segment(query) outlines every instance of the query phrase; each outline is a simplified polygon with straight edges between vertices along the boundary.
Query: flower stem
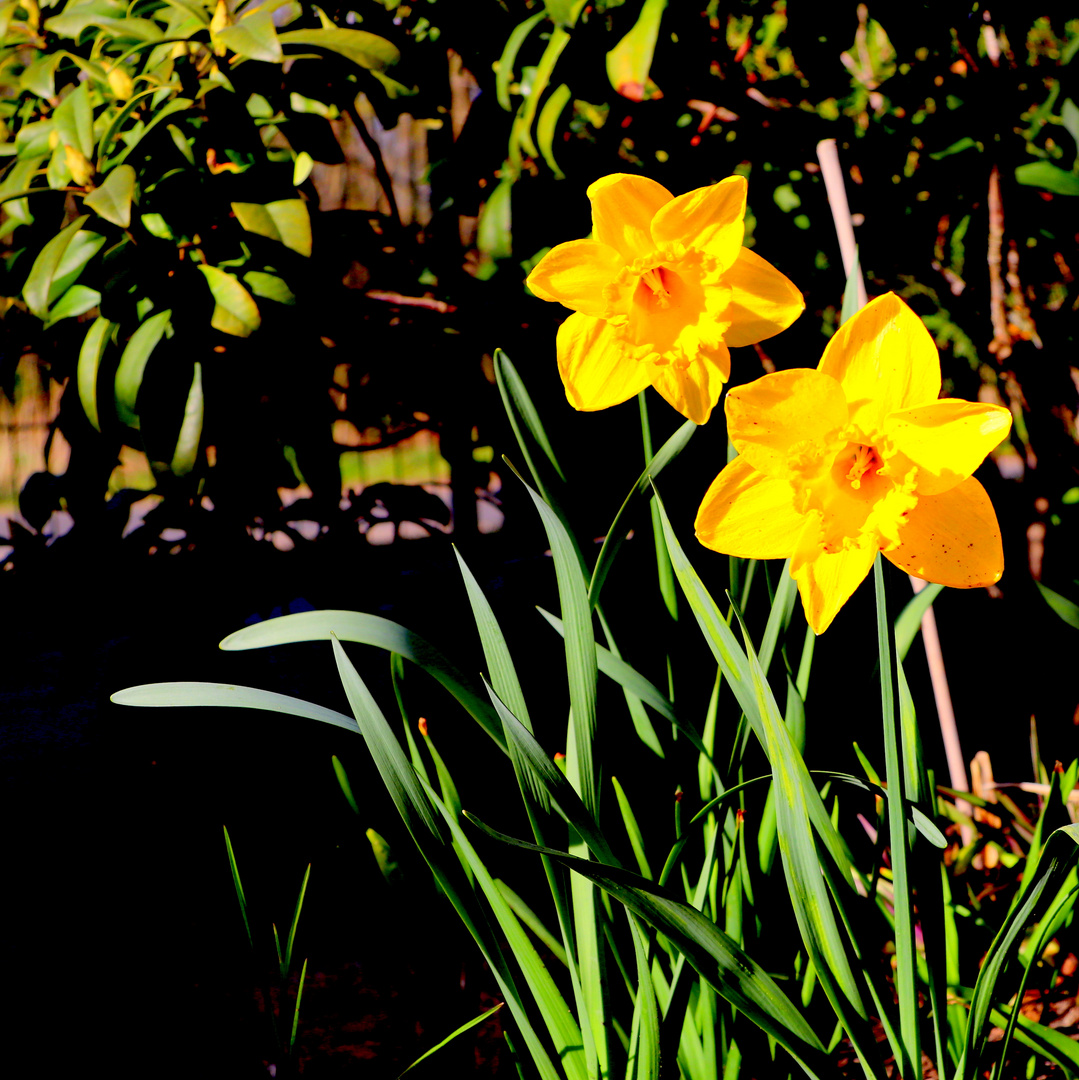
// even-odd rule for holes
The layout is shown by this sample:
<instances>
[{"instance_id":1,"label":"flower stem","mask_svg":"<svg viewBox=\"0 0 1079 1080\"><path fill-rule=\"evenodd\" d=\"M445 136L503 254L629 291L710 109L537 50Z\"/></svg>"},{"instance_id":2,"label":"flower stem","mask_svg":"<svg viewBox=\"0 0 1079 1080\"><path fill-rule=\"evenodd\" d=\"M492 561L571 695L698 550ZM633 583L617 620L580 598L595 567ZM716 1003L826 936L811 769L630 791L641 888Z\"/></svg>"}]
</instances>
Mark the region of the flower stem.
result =
<instances>
[{"instance_id":1,"label":"flower stem","mask_svg":"<svg viewBox=\"0 0 1079 1080\"><path fill-rule=\"evenodd\" d=\"M895 980L900 1012L900 1040L905 1060L897 1063L899 1074L904 1077L918 1077L921 1073L921 1057L918 1021L916 976L917 966L907 820L904 811L904 789L897 704L894 627L888 609L882 559L879 552L874 565L874 579L877 609L878 644L887 791L887 808L894 895L896 962Z\"/></svg>"}]
</instances>

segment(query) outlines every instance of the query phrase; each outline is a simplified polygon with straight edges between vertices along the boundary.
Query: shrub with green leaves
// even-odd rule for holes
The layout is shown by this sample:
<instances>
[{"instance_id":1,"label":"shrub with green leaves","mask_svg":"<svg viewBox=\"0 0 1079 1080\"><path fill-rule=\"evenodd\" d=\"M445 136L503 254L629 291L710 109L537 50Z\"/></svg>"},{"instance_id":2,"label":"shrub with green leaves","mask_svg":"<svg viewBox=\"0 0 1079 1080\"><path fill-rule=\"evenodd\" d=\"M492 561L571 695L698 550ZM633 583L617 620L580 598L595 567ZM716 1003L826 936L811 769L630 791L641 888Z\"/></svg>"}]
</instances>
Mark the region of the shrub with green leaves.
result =
<instances>
[{"instance_id":1,"label":"shrub with green leaves","mask_svg":"<svg viewBox=\"0 0 1079 1080\"><path fill-rule=\"evenodd\" d=\"M0 73L0 153L9 158L0 186L6 252L1 289L48 328L65 319L99 311L82 336L77 372L78 396L92 427L146 448L156 470L184 476L195 467L204 415L203 370L207 363L228 363L229 342L256 334L271 312L296 304L312 256L310 118L351 112L357 93L367 87L392 94L404 89L385 73L399 57L395 45L365 30L335 25L319 8L287 0L231 5L224 0L163 0L128 6L113 0L74 0L50 13L31 0L0 7L3 64ZM144 431L142 389L155 365L172 395L165 420L152 431Z\"/></svg>"}]
</instances>

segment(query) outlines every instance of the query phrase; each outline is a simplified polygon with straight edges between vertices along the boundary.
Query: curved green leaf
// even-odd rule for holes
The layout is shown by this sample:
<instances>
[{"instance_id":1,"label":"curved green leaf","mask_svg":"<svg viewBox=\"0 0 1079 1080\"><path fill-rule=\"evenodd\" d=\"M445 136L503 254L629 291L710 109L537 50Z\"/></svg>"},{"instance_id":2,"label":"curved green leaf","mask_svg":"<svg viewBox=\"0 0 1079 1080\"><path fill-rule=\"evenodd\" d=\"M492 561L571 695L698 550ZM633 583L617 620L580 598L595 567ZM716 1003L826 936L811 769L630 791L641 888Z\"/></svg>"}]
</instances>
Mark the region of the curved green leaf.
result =
<instances>
[{"instance_id":1,"label":"curved green leaf","mask_svg":"<svg viewBox=\"0 0 1079 1080\"><path fill-rule=\"evenodd\" d=\"M133 166L122 164L111 170L101 185L84 198L84 205L106 220L125 229L129 227L131 219L131 207L135 190L136 175Z\"/></svg>"},{"instance_id":2,"label":"curved green leaf","mask_svg":"<svg viewBox=\"0 0 1079 1080\"><path fill-rule=\"evenodd\" d=\"M63 144L77 149L89 160L94 154L93 132L93 113L89 95L90 87L88 82L80 82L76 88L67 94L54 111L53 118Z\"/></svg>"},{"instance_id":3,"label":"curved green leaf","mask_svg":"<svg viewBox=\"0 0 1079 1080\"><path fill-rule=\"evenodd\" d=\"M501 107L507 111L512 111L509 89L513 76L513 70L519 50L530 32L546 15L545 10L541 10L516 26L509 36L498 63L496 71L496 97Z\"/></svg>"},{"instance_id":4,"label":"curved green leaf","mask_svg":"<svg viewBox=\"0 0 1079 1080\"><path fill-rule=\"evenodd\" d=\"M149 357L166 332L172 310L166 310L148 318L135 330L124 349L116 374L114 384L114 394L117 416L125 424L137 428L139 423L136 407L138 394Z\"/></svg>"},{"instance_id":5,"label":"curved green leaf","mask_svg":"<svg viewBox=\"0 0 1079 1080\"><path fill-rule=\"evenodd\" d=\"M1048 161L1037 161L1018 166L1015 170L1016 181L1023 185L1038 187L1056 194L1071 196L1079 196L1079 177L1062 169Z\"/></svg>"},{"instance_id":6,"label":"curved green leaf","mask_svg":"<svg viewBox=\"0 0 1079 1080\"><path fill-rule=\"evenodd\" d=\"M289 199L263 204L233 202L232 209L242 227L247 231L273 239L304 256L310 256L312 249L312 238L310 220L306 202L301 199Z\"/></svg>"},{"instance_id":7,"label":"curved green leaf","mask_svg":"<svg viewBox=\"0 0 1079 1080\"><path fill-rule=\"evenodd\" d=\"M204 274L215 301L215 306L210 326L224 333L243 338L247 337L260 326L261 319L257 306L250 294L236 277L214 266L203 264L197 268Z\"/></svg>"},{"instance_id":8,"label":"curved green leaf","mask_svg":"<svg viewBox=\"0 0 1079 1080\"><path fill-rule=\"evenodd\" d=\"M383 70L400 60L400 52L391 42L379 36L365 31L335 27L331 28L294 30L279 34L278 39L282 45L316 46L338 54L367 70Z\"/></svg>"},{"instance_id":9,"label":"curved green leaf","mask_svg":"<svg viewBox=\"0 0 1079 1080\"><path fill-rule=\"evenodd\" d=\"M342 713L296 698L255 688L228 684L183 681L146 684L124 689L113 694L110 700L117 704L140 707L224 707L254 709L285 714L326 723L358 734L359 728L355 720Z\"/></svg>"},{"instance_id":10,"label":"curved green leaf","mask_svg":"<svg viewBox=\"0 0 1079 1080\"><path fill-rule=\"evenodd\" d=\"M248 626L226 637L220 644L221 649L231 651L316 640L328 640L334 635L343 640L372 645L402 656L424 669L453 695L501 748L507 749L500 720L488 701L447 658L420 636L392 621L379 616L340 610L325 610L287 615Z\"/></svg>"},{"instance_id":11,"label":"curved green leaf","mask_svg":"<svg viewBox=\"0 0 1079 1080\"><path fill-rule=\"evenodd\" d=\"M643 101L663 12L667 5L667 0L645 0L636 23L606 56L606 70L611 86L621 95L635 101Z\"/></svg>"},{"instance_id":12,"label":"curved green leaf","mask_svg":"<svg viewBox=\"0 0 1079 1080\"><path fill-rule=\"evenodd\" d=\"M88 216L83 214L46 243L35 260L23 288L23 296L30 311L44 321L47 317L50 304L73 284L86 264L104 243L104 238L98 234L85 231L81 228Z\"/></svg>"},{"instance_id":13,"label":"curved green leaf","mask_svg":"<svg viewBox=\"0 0 1079 1080\"><path fill-rule=\"evenodd\" d=\"M104 318L99 316L86 333L80 351L77 368L77 387L80 401L90 423L96 430L100 431L100 424L97 397L97 383L101 360L114 324Z\"/></svg>"},{"instance_id":14,"label":"curved green leaf","mask_svg":"<svg viewBox=\"0 0 1079 1080\"><path fill-rule=\"evenodd\" d=\"M83 285L76 284L70 287L50 309L45 327L47 329L62 319L82 315L98 306L102 297L98 291Z\"/></svg>"},{"instance_id":15,"label":"curved green leaf","mask_svg":"<svg viewBox=\"0 0 1079 1080\"><path fill-rule=\"evenodd\" d=\"M257 296L290 306L295 305L296 298L282 278L276 275L258 271L249 271L243 275L243 279L253 294Z\"/></svg>"},{"instance_id":16,"label":"curved green leaf","mask_svg":"<svg viewBox=\"0 0 1079 1080\"><path fill-rule=\"evenodd\" d=\"M234 24L216 31L215 37L235 53L251 59L274 63L280 63L283 59L283 53L273 20L273 13L264 6L254 11Z\"/></svg>"},{"instance_id":17,"label":"curved green leaf","mask_svg":"<svg viewBox=\"0 0 1079 1080\"><path fill-rule=\"evenodd\" d=\"M550 94L540 112L537 122L536 133L538 146L545 160L557 179L564 179L564 175L557 164L553 152L553 142L558 119L572 95L569 86L563 83Z\"/></svg>"},{"instance_id":18,"label":"curved green leaf","mask_svg":"<svg viewBox=\"0 0 1079 1080\"><path fill-rule=\"evenodd\" d=\"M202 381L202 365L195 361L193 376L185 406L185 412L170 465L171 472L177 476L187 475L194 467L197 457L204 419L204 399Z\"/></svg>"}]
</instances>

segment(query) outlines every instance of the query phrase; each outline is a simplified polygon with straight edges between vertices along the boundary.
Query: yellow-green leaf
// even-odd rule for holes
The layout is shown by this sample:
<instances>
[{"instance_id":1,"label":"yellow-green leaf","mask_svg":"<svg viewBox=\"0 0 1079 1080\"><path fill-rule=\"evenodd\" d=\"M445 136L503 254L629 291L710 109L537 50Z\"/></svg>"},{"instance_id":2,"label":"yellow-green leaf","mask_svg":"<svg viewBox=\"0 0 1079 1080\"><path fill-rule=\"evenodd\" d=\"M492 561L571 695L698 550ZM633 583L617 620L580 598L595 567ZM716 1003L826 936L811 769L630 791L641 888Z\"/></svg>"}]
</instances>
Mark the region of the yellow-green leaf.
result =
<instances>
[{"instance_id":1,"label":"yellow-green leaf","mask_svg":"<svg viewBox=\"0 0 1079 1080\"><path fill-rule=\"evenodd\" d=\"M648 96L656 96L654 90L651 95L647 93L649 71L651 66L663 11L667 5L667 0L645 0L638 21L607 55L606 64L609 81L614 89L623 96L639 102Z\"/></svg>"},{"instance_id":2,"label":"yellow-green leaf","mask_svg":"<svg viewBox=\"0 0 1079 1080\"><path fill-rule=\"evenodd\" d=\"M246 337L259 327L261 320L257 306L247 289L232 275L214 266L201 265L199 269L204 275L216 302L211 322L212 327L224 333L240 337Z\"/></svg>"},{"instance_id":3,"label":"yellow-green leaf","mask_svg":"<svg viewBox=\"0 0 1079 1080\"><path fill-rule=\"evenodd\" d=\"M216 38L234 52L241 56L273 63L280 63L283 59L283 53L273 21L272 13L264 8L259 8L250 15L240 19L237 23L217 31Z\"/></svg>"},{"instance_id":4,"label":"yellow-green leaf","mask_svg":"<svg viewBox=\"0 0 1079 1080\"><path fill-rule=\"evenodd\" d=\"M40 58L26 68L19 77L19 86L42 98L50 99L55 97L55 73L63 55L57 51Z\"/></svg>"},{"instance_id":5,"label":"yellow-green leaf","mask_svg":"<svg viewBox=\"0 0 1079 1080\"><path fill-rule=\"evenodd\" d=\"M400 57L399 51L391 42L379 36L365 31L342 28L289 30L278 37L282 45L298 45L319 47L336 53L369 70L382 70L396 63Z\"/></svg>"},{"instance_id":6,"label":"yellow-green leaf","mask_svg":"<svg viewBox=\"0 0 1079 1080\"><path fill-rule=\"evenodd\" d=\"M254 295L288 305L295 305L296 298L284 280L276 275L258 271L250 271L244 275L244 280Z\"/></svg>"},{"instance_id":7,"label":"yellow-green leaf","mask_svg":"<svg viewBox=\"0 0 1079 1080\"><path fill-rule=\"evenodd\" d=\"M138 393L142 383L144 371L149 358L168 328L171 310L165 310L146 319L133 333L121 357L114 381L114 394L117 416L125 424L137 428L139 423L136 407Z\"/></svg>"},{"instance_id":8,"label":"yellow-green leaf","mask_svg":"<svg viewBox=\"0 0 1079 1080\"><path fill-rule=\"evenodd\" d=\"M104 242L104 238L96 234L80 231L88 217L83 214L45 244L35 260L23 288L23 296L30 311L43 320L47 317L49 304L73 283L84 265Z\"/></svg>"},{"instance_id":9,"label":"yellow-green leaf","mask_svg":"<svg viewBox=\"0 0 1079 1080\"><path fill-rule=\"evenodd\" d=\"M46 329L62 319L77 316L88 312L100 303L101 293L87 286L77 284L70 287L50 309L45 327Z\"/></svg>"},{"instance_id":10,"label":"yellow-green leaf","mask_svg":"<svg viewBox=\"0 0 1079 1080\"><path fill-rule=\"evenodd\" d=\"M92 426L100 432L100 427L97 398L97 383L101 360L113 325L109 320L99 317L91 326L84 339L80 351L77 368L77 386L79 398L88 419Z\"/></svg>"},{"instance_id":11,"label":"yellow-green leaf","mask_svg":"<svg viewBox=\"0 0 1079 1080\"><path fill-rule=\"evenodd\" d=\"M184 415L170 466L173 474L179 477L188 474L194 468L203 426L204 414L204 402L201 364L195 361L193 376L186 403Z\"/></svg>"},{"instance_id":12,"label":"yellow-green leaf","mask_svg":"<svg viewBox=\"0 0 1079 1080\"><path fill-rule=\"evenodd\" d=\"M93 123L93 112L89 95L89 83L81 82L78 87L66 95L56 108L54 114L54 120L62 142L66 145L76 148L88 159L92 157L94 152Z\"/></svg>"},{"instance_id":13,"label":"yellow-green leaf","mask_svg":"<svg viewBox=\"0 0 1079 1080\"><path fill-rule=\"evenodd\" d=\"M136 174L134 169L129 165L123 164L113 169L108 175L103 183L84 199L84 205L106 220L123 228L129 227L131 219L131 206L134 195Z\"/></svg>"},{"instance_id":14,"label":"yellow-green leaf","mask_svg":"<svg viewBox=\"0 0 1079 1080\"><path fill-rule=\"evenodd\" d=\"M310 219L305 201L301 199L288 199L265 204L245 203L232 203L232 208L243 229L279 241L287 247L305 256L310 256L312 247Z\"/></svg>"}]
</instances>

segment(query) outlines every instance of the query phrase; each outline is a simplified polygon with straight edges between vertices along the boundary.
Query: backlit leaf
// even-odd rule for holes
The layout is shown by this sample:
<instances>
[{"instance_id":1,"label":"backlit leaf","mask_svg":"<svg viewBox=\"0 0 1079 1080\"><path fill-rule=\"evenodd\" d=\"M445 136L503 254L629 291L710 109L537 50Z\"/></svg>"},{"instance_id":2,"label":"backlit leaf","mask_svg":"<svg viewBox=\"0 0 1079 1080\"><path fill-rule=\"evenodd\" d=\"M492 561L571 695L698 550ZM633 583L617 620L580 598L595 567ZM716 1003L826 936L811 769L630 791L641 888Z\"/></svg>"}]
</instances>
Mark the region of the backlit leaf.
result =
<instances>
[{"instance_id":1,"label":"backlit leaf","mask_svg":"<svg viewBox=\"0 0 1079 1080\"><path fill-rule=\"evenodd\" d=\"M168 327L171 310L166 310L148 318L135 330L124 349L116 374L114 384L114 397L118 418L124 423L136 428L139 424L136 408L138 392L141 387L145 368L150 356Z\"/></svg>"},{"instance_id":2,"label":"backlit leaf","mask_svg":"<svg viewBox=\"0 0 1079 1080\"><path fill-rule=\"evenodd\" d=\"M400 52L391 42L379 36L365 31L335 27L331 28L291 30L277 36L282 45L313 46L335 52L363 68L383 70L399 61Z\"/></svg>"},{"instance_id":3,"label":"backlit leaf","mask_svg":"<svg viewBox=\"0 0 1079 1080\"><path fill-rule=\"evenodd\" d=\"M134 197L136 174L132 166L124 164L111 170L104 182L84 199L84 205L106 220L125 229L129 227L131 218L131 205Z\"/></svg>"},{"instance_id":4,"label":"backlit leaf","mask_svg":"<svg viewBox=\"0 0 1079 1080\"><path fill-rule=\"evenodd\" d=\"M259 327L261 320L257 306L246 288L232 275L216 267L203 264L198 267L205 277L215 300L215 306L210 326L224 333L239 337L246 337Z\"/></svg>"},{"instance_id":5,"label":"backlit leaf","mask_svg":"<svg viewBox=\"0 0 1079 1080\"><path fill-rule=\"evenodd\" d=\"M264 204L233 202L232 209L244 230L278 241L303 256L310 256L312 248L310 219L306 202L301 199L287 199Z\"/></svg>"}]
</instances>

